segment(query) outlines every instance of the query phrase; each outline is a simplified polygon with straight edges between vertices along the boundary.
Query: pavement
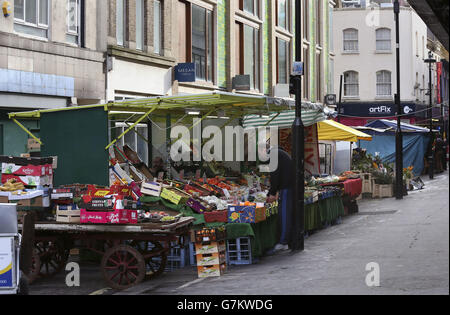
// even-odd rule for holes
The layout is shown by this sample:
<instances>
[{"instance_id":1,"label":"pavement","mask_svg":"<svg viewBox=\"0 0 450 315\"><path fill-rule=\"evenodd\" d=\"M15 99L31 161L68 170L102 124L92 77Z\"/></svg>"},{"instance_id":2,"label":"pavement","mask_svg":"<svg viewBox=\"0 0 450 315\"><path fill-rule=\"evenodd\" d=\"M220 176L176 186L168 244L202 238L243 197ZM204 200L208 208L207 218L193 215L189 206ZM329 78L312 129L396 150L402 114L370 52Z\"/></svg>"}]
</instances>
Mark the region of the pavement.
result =
<instances>
[{"instance_id":1,"label":"pavement","mask_svg":"<svg viewBox=\"0 0 450 315\"><path fill-rule=\"evenodd\" d=\"M448 172L438 175L431 181L424 177L425 186L423 190L410 192L403 200L389 199L363 200L359 201L359 214L343 219L342 223L314 234L306 239L304 251L296 254L286 251L259 260L257 264L245 266L231 266L226 274L219 278L198 279L196 269L191 267L164 274L158 278L120 292L109 289L104 284L97 266L92 265L82 266L81 287L66 288L63 274L49 280L43 280L31 286L31 294L54 294L143 295L220 295L224 296L239 295L418 295L430 294L435 295L449 294L449 179ZM371 263L379 268L379 285L368 287L366 280L372 279L373 271Z\"/></svg>"}]
</instances>

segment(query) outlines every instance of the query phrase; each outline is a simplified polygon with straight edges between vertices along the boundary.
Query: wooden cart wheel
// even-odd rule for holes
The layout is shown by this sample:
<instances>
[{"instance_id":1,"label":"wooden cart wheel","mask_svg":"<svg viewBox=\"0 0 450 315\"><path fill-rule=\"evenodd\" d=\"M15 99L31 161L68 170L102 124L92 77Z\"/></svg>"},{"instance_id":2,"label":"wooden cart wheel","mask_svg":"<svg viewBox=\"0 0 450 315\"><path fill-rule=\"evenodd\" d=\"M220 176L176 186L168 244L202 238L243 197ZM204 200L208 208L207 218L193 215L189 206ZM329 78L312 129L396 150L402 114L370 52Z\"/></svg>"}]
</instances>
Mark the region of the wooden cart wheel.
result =
<instances>
[{"instance_id":1,"label":"wooden cart wheel","mask_svg":"<svg viewBox=\"0 0 450 315\"><path fill-rule=\"evenodd\" d=\"M145 277L145 265L144 256L135 249L127 245L119 245L108 250L103 256L101 265L102 267L102 271L105 281L114 289L123 290L129 288L142 282Z\"/></svg>"},{"instance_id":2,"label":"wooden cart wheel","mask_svg":"<svg viewBox=\"0 0 450 315\"><path fill-rule=\"evenodd\" d=\"M141 253L144 257L146 265L146 276L150 279L157 277L163 273L165 269L167 261L167 251L160 242L152 241L134 241L130 244Z\"/></svg>"},{"instance_id":3,"label":"wooden cart wheel","mask_svg":"<svg viewBox=\"0 0 450 315\"><path fill-rule=\"evenodd\" d=\"M69 252L64 246L62 242L48 241L42 241L35 244L35 249L37 254L39 258L38 263L35 263L35 268L32 273L38 272L39 277L50 277L55 275L61 271L64 267L68 259Z\"/></svg>"}]
</instances>

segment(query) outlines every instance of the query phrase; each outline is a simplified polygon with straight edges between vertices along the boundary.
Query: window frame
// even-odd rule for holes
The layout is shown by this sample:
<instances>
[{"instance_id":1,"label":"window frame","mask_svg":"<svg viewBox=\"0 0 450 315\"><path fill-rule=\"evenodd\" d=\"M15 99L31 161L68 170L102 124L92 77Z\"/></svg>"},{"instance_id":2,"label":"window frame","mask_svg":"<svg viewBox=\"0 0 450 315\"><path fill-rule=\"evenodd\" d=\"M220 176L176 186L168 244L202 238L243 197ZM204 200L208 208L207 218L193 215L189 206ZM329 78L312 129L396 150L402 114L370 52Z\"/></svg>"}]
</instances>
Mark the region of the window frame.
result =
<instances>
[{"instance_id":1,"label":"window frame","mask_svg":"<svg viewBox=\"0 0 450 315\"><path fill-rule=\"evenodd\" d=\"M390 28L384 27L379 27L381 28L376 29L376 52L392 52L392 31ZM379 49L379 46L378 46L381 41L381 43L388 42L389 42L389 49ZM389 38L380 38L379 34L383 31L388 31L389 33Z\"/></svg>"},{"instance_id":2,"label":"window frame","mask_svg":"<svg viewBox=\"0 0 450 315\"><path fill-rule=\"evenodd\" d=\"M27 27L40 29L47 31L45 38L48 38L49 34L49 29L51 17L51 0L37 0L36 5L36 9L35 13L36 23L32 23L27 21L26 9L27 5L27 0L23 0L23 19L17 18L15 13L17 8L14 5L14 24L22 25ZM47 1L47 24L41 23L40 18L41 1ZM19 33L41 38L42 36L37 35L33 35L25 32L17 32Z\"/></svg>"},{"instance_id":3,"label":"window frame","mask_svg":"<svg viewBox=\"0 0 450 315\"><path fill-rule=\"evenodd\" d=\"M253 1L253 6L255 10L255 12L252 12L245 10L244 3L245 0L239 0L238 6L239 10L245 13L253 16L259 18L257 19L261 18L262 7L261 2L260 0L251 0L249 1ZM235 0L231 0L233 1Z\"/></svg>"},{"instance_id":4,"label":"window frame","mask_svg":"<svg viewBox=\"0 0 450 315\"><path fill-rule=\"evenodd\" d=\"M348 28L343 30L343 52L346 53L359 53L359 30L354 28ZM347 50L346 47L346 43L348 43L349 42L356 42L356 49L351 50ZM347 38L346 40L346 33L350 32L348 31L354 31L356 34L356 40L355 38L349 39Z\"/></svg>"},{"instance_id":5,"label":"window frame","mask_svg":"<svg viewBox=\"0 0 450 315\"><path fill-rule=\"evenodd\" d=\"M253 62L254 60L253 69L253 87L250 81L251 87L251 91L258 92L258 93L262 91L262 87L261 80L262 73L260 68L261 50L261 27L248 23L246 23L241 20L235 19L235 27L239 27L240 46L239 57L240 62L239 65L239 74L245 74L245 41L246 43L245 34L245 27L251 28L253 31L253 39L254 37L253 46Z\"/></svg>"},{"instance_id":6,"label":"window frame","mask_svg":"<svg viewBox=\"0 0 450 315\"><path fill-rule=\"evenodd\" d=\"M392 72L388 70L381 70L376 72L376 97L382 98L391 97L392 97L392 90L393 92L392 85ZM379 91L381 86L389 87L390 94L379 94ZM379 79L379 75L383 75L385 74L389 74L389 82L380 82ZM383 78L384 80L384 75Z\"/></svg>"},{"instance_id":7,"label":"window frame","mask_svg":"<svg viewBox=\"0 0 450 315\"><path fill-rule=\"evenodd\" d=\"M84 0L75 0L76 4L76 20L77 26L76 24L77 31L75 32L71 30L70 29L69 16L69 12L67 9L67 14L66 42L68 42L73 45L82 46L83 46L83 14L84 14L83 10ZM75 37L76 39L76 43L72 42L68 40L68 36ZM72 0L67 0L67 8L68 10L69 9L70 1Z\"/></svg>"},{"instance_id":8,"label":"window frame","mask_svg":"<svg viewBox=\"0 0 450 315\"><path fill-rule=\"evenodd\" d=\"M344 97L349 98L358 98L360 93L359 84L359 74L357 71L351 70L349 70L344 72ZM348 89L346 88L349 86L356 86L357 93L354 95L348 95L347 93ZM347 80L346 74L355 74L356 79L355 82L347 82L346 78Z\"/></svg>"},{"instance_id":9,"label":"window frame","mask_svg":"<svg viewBox=\"0 0 450 315\"><path fill-rule=\"evenodd\" d=\"M285 84L289 84L290 71L291 49L291 41L285 39L278 36L276 36L276 80L277 84ZM281 41L285 42L286 50L286 65L285 63L286 69L286 75L285 82L281 83L280 78L280 69L279 67L280 63L279 58L280 54L279 49L280 41Z\"/></svg>"},{"instance_id":10,"label":"window frame","mask_svg":"<svg viewBox=\"0 0 450 315\"><path fill-rule=\"evenodd\" d=\"M127 1L129 0L116 0L116 17L115 15L116 23L116 32L115 37L116 35L116 41L117 45L122 47L126 47L127 39ZM117 7L118 2L121 1L123 5L123 7L122 14L123 12L122 21L122 38L122 42L119 42L119 36L118 38L119 32L118 23L120 16L119 18L119 13Z\"/></svg>"},{"instance_id":11,"label":"window frame","mask_svg":"<svg viewBox=\"0 0 450 315\"><path fill-rule=\"evenodd\" d=\"M291 1L287 0L276 0L275 5L275 22L277 27L285 31L290 32L292 31L292 27L291 14L292 10L291 5ZM280 25L280 18L279 20L280 14L279 16L280 12L279 10L280 6L280 1L284 1L285 5L285 17L286 23L285 27L281 26Z\"/></svg>"},{"instance_id":12,"label":"window frame","mask_svg":"<svg viewBox=\"0 0 450 315\"><path fill-rule=\"evenodd\" d=\"M163 32L164 28L163 17L164 4L163 0L156 0L154 1L153 2L153 51L155 54L162 55L163 53ZM159 3L159 24L155 23L156 9L156 4ZM159 35L159 44L158 46L156 42L156 38L155 34L158 33Z\"/></svg>"}]
</instances>

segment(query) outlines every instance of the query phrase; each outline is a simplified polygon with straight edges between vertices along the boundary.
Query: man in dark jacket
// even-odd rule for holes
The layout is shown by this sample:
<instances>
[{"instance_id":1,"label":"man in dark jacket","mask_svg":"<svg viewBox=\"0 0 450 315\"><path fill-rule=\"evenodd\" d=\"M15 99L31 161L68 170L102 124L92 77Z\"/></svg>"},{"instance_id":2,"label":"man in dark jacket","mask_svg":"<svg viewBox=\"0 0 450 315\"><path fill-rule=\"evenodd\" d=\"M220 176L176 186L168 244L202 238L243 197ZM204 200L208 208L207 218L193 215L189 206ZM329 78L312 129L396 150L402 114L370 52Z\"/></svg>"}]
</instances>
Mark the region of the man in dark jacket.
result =
<instances>
[{"instance_id":1,"label":"man in dark jacket","mask_svg":"<svg viewBox=\"0 0 450 315\"><path fill-rule=\"evenodd\" d=\"M278 235L279 243L275 246L274 250L287 250L292 240L292 216L294 207L293 200L294 176L294 163L290 155L279 147L270 149L272 150L276 150L278 154L278 166L276 170L270 174L270 180L271 186L268 194L267 203L272 203L278 199L279 203L279 212Z\"/></svg>"}]
</instances>

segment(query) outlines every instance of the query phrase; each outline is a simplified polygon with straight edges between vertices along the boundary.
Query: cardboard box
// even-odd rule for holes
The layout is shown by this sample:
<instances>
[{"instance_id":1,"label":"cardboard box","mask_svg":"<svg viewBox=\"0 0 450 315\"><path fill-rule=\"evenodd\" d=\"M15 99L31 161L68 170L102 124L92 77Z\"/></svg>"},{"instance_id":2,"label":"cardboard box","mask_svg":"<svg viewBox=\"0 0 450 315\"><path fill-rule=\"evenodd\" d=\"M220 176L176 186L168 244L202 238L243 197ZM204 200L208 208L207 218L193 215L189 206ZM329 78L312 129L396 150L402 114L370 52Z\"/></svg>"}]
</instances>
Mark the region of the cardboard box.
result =
<instances>
[{"instance_id":1,"label":"cardboard box","mask_svg":"<svg viewBox=\"0 0 450 315\"><path fill-rule=\"evenodd\" d=\"M2 168L1 170L2 174L20 175L23 176L43 176L48 175L48 166L42 165L31 165L23 166L10 163L2 163Z\"/></svg>"},{"instance_id":2,"label":"cardboard box","mask_svg":"<svg viewBox=\"0 0 450 315\"><path fill-rule=\"evenodd\" d=\"M226 273L227 268L226 264L221 264L223 265L202 266L198 266L198 274L199 278L218 277L219 277Z\"/></svg>"},{"instance_id":3,"label":"cardboard box","mask_svg":"<svg viewBox=\"0 0 450 315\"><path fill-rule=\"evenodd\" d=\"M18 157L4 156L0 156L0 163L5 163L19 165L23 166L32 165L36 165L34 166L41 165L48 165L48 164L52 165L53 163L53 158L51 157L43 157L37 158L33 157Z\"/></svg>"},{"instance_id":4,"label":"cardboard box","mask_svg":"<svg viewBox=\"0 0 450 315\"><path fill-rule=\"evenodd\" d=\"M199 244L197 243L195 244L196 252L197 255L204 255L218 253L226 251L226 242L225 240L217 242L213 242L208 245Z\"/></svg>"},{"instance_id":5,"label":"cardboard box","mask_svg":"<svg viewBox=\"0 0 450 315\"><path fill-rule=\"evenodd\" d=\"M13 179L24 184L26 186L51 186L53 182L53 176L49 175L41 176L22 176L6 174L2 174L2 184L6 183L8 180Z\"/></svg>"},{"instance_id":6,"label":"cardboard box","mask_svg":"<svg viewBox=\"0 0 450 315\"><path fill-rule=\"evenodd\" d=\"M160 197L169 201L176 205L183 204L185 204L191 196L181 190L174 188L163 188L162 192Z\"/></svg>"},{"instance_id":7,"label":"cardboard box","mask_svg":"<svg viewBox=\"0 0 450 315\"><path fill-rule=\"evenodd\" d=\"M223 251L222 252L218 252L209 254L197 254L196 256L197 266L202 266L221 265L225 263L226 263L226 253L227 252Z\"/></svg>"},{"instance_id":8,"label":"cardboard box","mask_svg":"<svg viewBox=\"0 0 450 315\"><path fill-rule=\"evenodd\" d=\"M40 143L36 140L32 138L30 139L28 139L27 146L28 150L40 150L41 148L41 147Z\"/></svg>"},{"instance_id":9,"label":"cardboard box","mask_svg":"<svg viewBox=\"0 0 450 315\"><path fill-rule=\"evenodd\" d=\"M237 206L233 205L228 207L228 223L248 223L250 224L254 223L258 223L266 219L266 207L257 207L256 205L246 206Z\"/></svg>"},{"instance_id":10,"label":"cardboard box","mask_svg":"<svg viewBox=\"0 0 450 315\"><path fill-rule=\"evenodd\" d=\"M138 220L137 210L119 210L119 209L112 211L108 212L92 211L88 211L85 209L80 209L80 223L85 224L89 223L94 224L136 224Z\"/></svg>"},{"instance_id":11,"label":"cardboard box","mask_svg":"<svg viewBox=\"0 0 450 315\"><path fill-rule=\"evenodd\" d=\"M43 198L42 196L39 197L28 199L14 200L10 200L9 203L13 203L17 204L18 207L44 207L44 203Z\"/></svg>"}]
</instances>

